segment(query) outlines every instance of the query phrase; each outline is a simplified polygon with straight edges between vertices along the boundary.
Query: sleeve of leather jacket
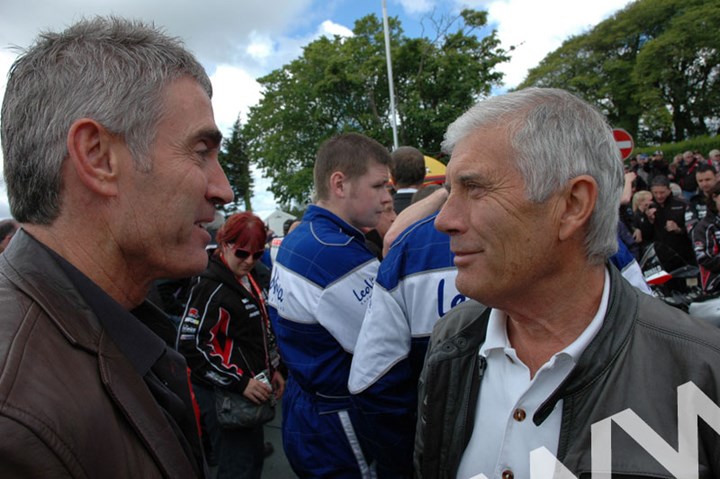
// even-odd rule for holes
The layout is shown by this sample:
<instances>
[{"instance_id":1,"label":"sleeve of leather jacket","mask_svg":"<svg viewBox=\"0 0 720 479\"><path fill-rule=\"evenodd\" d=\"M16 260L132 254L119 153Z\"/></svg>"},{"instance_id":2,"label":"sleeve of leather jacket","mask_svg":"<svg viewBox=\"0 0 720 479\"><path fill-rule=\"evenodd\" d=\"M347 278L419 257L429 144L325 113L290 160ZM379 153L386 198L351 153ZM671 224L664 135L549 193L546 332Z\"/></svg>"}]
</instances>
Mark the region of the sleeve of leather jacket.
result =
<instances>
[{"instance_id":1,"label":"sleeve of leather jacket","mask_svg":"<svg viewBox=\"0 0 720 479\"><path fill-rule=\"evenodd\" d=\"M87 477L79 466L72 458L69 451L66 458L62 459L58 455L57 451L48 447L48 441L38 436L21 424L10 418L0 416L0 462L3 479L16 479L59 478L65 477L82 478ZM59 439L57 444L61 446Z\"/></svg>"}]
</instances>

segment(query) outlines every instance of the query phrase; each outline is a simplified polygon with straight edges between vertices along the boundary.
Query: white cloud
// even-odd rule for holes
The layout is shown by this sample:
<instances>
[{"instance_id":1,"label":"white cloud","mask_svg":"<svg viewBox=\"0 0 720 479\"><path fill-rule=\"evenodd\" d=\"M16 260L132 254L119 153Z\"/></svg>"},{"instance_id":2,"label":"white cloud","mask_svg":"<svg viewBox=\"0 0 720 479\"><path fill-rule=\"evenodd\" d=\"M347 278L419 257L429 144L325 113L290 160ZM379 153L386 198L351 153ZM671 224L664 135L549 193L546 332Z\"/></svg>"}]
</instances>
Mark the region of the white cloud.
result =
<instances>
[{"instance_id":1,"label":"white cloud","mask_svg":"<svg viewBox=\"0 0 720 479\"><path fill-rule=\"evenodd\" d=\"M505 86L509 88L515 87L524 80L529 69L536 66L546 55L560 46L569 36L585 32L617 10L629 4L631 0L606 0L602 1L588 0L581 1L575 0L455 0L457 8L467 7L488 10L488 22L496 28L503 47L508 48L513 45L517 48L511 53L512 57L511 61L500 66L499 70L505 73Z\"/></svg>"},{"instance_id":2,"label":"white cloud","mask_svg":"<svg viewBox=\"0 0 720 479\"><path fill-rule=\"evenodd\" d=\"M254 182L253 190L254 194L251 201L254 213L263 220L278 208L273 194L269 190L270 180L264 176L263 172L255 167L254 165L251 165L251 172Z\"/></svg>"},{"instance_id":3,"label":"white cloud","mask_svg":"<svg viewBox=\"0 0 720 479\"><path fill-rule=\"evenodd\" d=\"M316 35L319 36L323 35L331 37L335 36L335 35L343 37L351 37L354 35L351 29L339 24L333 22L329 20L325 20L320 26Z\"/></svg>"},{"instance_id":4,"label":"white cloud","mask_svg":"<svg viewBox=\"0 0 720 479\"><path fill-rule=\"evenodd\" d=\"M258 59L263 59L268 57L272 54L274 45L272 41L268 35L263 35L254 30L250 35L250 43L245 51L252 57Z\"/></svg>"},{"instance_id":5,"label":"white cloud","mask_svg":"<svg viewBox=\"0 0 720 479\"><path fill-rule=\"evenodd\" d=\"M429 12L434 8L434 4L433 0L399 0L399 2L402 6L405 11L409 14L421 14Z\"/></svg>"},{"instance_id":6,"label":"white cloud","mask_svg":"<svg viewBox=\"0 0 720 479\"><path fill-rule=\"evenodd\" d=\"M211 77L213 88L213 107L216 121L223 134L228 134L239 114L242 123L246 123L249 108L259 102L261 95L259 83L245 71L231 65L219 65Z\"/></svg>"}]
</instances>

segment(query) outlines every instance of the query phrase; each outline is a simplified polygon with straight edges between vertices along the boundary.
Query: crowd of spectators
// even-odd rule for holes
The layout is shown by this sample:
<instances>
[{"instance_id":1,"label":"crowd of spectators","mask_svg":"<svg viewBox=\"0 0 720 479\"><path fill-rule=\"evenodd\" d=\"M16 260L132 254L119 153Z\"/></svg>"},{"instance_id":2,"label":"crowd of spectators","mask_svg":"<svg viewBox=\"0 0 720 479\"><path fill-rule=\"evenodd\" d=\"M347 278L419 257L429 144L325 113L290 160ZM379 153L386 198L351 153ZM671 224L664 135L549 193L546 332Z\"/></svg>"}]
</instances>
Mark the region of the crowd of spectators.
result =
<instances>
[{"instance_id":1,"label":"crowd of spectators","mask_svg":"<svg viewBox=\"0 0 720 479\"><path fill-rule=\"evenodd\" d=\"M705 156L699 151L687 151L677 155L669 162L665 159L662 151L657 151L651 156L640 154L630 159L625 168L625 188L622 199L619 230L630 234L621 234L621 238L639 261L651 247L665 269L669 270L690 266L699 266L699 279L706 295L718 293L716 283L707 279L720 271L710 259L720 254L714 241L708 241L708 226L716 216L714 212L715 207L711 192L718 182L718 169L720 165L720 151L713 149ZM671 285L682 290L688 283L676 281ZM708 221L702 222L709 215Z\"/></svg>"}]
</instances>

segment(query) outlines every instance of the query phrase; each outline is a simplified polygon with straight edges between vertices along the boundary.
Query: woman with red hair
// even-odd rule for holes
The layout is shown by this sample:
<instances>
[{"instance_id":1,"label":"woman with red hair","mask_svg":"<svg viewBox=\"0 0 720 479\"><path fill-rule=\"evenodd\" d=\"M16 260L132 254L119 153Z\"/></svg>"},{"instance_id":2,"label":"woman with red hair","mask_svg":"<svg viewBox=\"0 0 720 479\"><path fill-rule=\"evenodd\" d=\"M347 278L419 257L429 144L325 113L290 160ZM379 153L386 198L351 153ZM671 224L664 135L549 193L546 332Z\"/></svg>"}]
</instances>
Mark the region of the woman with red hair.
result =
<instances>
[{"instance_id":1,"label":"woman with red hair","mask_svg":"<svg viewBox=\"0 0 720 479\"><path fill-rule=\"evenodd\" d=\"M202 433L206 435L218 464L217 478L247 478L260 479L264 456L264 433L262 424L247 428L225 428L218 421L215 405L215 389L219 388L241 394L253 403L258 404L279 399L284 389L284 379L277 370L279 359L270 327L265 302L266 294L251 273L255 264L263 255L266 236L265 226L261 219L249 212L231 215L217 233L218 247L211 256L207 269L201 274L192 290L179 328L177 348L186 358L191 371L192 384L201 413Z\"/></svg>"}]
</instances>

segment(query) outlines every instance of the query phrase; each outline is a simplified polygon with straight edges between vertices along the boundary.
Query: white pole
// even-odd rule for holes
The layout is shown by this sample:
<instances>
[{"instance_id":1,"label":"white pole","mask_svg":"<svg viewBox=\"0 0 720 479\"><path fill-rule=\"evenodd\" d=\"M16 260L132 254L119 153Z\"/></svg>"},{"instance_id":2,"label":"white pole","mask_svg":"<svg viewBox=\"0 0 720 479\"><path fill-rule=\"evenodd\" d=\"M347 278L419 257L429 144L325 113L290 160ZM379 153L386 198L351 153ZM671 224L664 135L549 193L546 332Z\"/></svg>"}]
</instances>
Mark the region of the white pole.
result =
<instances>
[{"instance_id":1,"label":"white pole","mask_svg":"<svg viewBox=\"0 0 720 479\"><path fill-rule=\"evenodd\" d=\"M389 29L386 5L386 0L382 0L383 17L384 33L387 65L388 74L389 92L391 115L391 122L393 133L393 140L394 150L398 149L398 141L395 106L394 91L392 65L390 43Z\"/></svg>"}]
</instances>

